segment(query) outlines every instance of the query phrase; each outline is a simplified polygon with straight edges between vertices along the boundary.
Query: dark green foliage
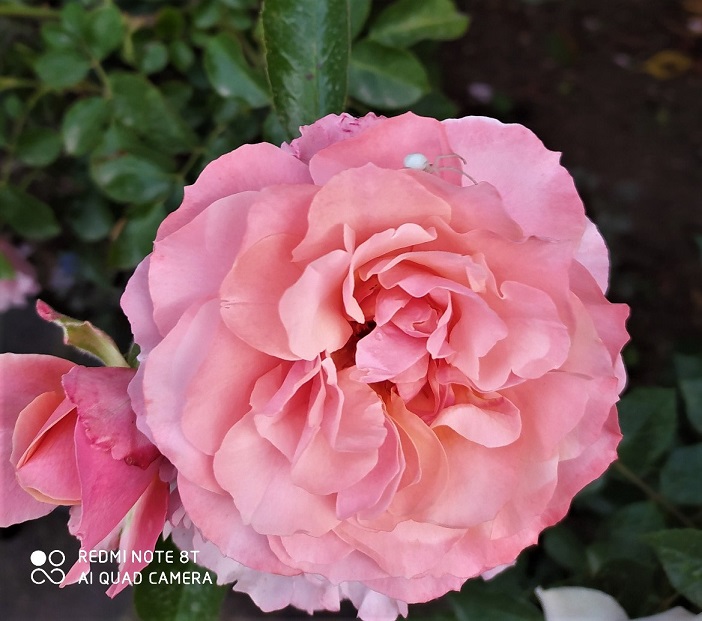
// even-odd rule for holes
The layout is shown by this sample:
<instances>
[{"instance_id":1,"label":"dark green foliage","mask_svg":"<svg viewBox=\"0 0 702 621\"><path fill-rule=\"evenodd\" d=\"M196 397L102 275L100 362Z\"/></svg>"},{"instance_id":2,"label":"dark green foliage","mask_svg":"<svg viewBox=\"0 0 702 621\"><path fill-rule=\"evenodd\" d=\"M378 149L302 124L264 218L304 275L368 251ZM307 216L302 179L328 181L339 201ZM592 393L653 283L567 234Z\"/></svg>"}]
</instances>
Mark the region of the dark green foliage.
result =
<instances>
[{"instance_id":1,"label":"dark green foliage","mask_svg":"<svg viewBox=\"0 0 702 621\"><path fill-rule=\"evenodd\" d=\"M114 305L125 277L119 272L132 269L151 250L154 234L161 220L179 204L183 186L192 183L207 162L247 142L266 140L279 144L296 136L298 127L331 112L366 113L370 108L397 114L415 106L426 114L449 117L456 107L428 81L424 58L413 46L420 41L456 38L466 30L467 18L457 12L453 0L399 1L374 5L371 0L335 0L325 3L270 0L261 16L262 0L211 0L177 3L148 0L65 0L38 8L27 1L0 5L0 136L0 228L43 245L32 255L47 265L41 272L49 274L59 253L90 262L70 275L76 288L87 278L104 289L104 298ZM71 288L59 293L71 309Z\"/></svg>"},{"instance_id":2,"label":"dark green foliage","mask_svg":"<svg viewBox=\"0 0 702 621\"><path fill-rule=\"evenodd\" d=\"M300 126L307 125L328 114L342 112L346 101L350 37L349 14L346 0L329 0L323 3L316 0L266 0L262 15L267 70L276 111L289 138L295 137Z\"/></svg>"},{"instance_id":3,"label":"dark green foliage","mask_svg":"<svg viewBox=\"0 0 702 621\"><path fill-rule=\"evenodd\" d=\"M216 621L219 617L219 609L228 588L216 585L216 576L200 567L190 560L182 559L180 550L169 540L157 542L156 550L164 554L142 570L143 581L135 589L135 607L142 621ZM188 576L180 584L170 578L171 572L180 572L181 576ZM158 584L160 575L169 576L168 583ZM206 573L210 579L205 578ZM170 558L165 553L170 553ZM196 579L193 574L198 574Z\"/></svg>"}]
</instances>

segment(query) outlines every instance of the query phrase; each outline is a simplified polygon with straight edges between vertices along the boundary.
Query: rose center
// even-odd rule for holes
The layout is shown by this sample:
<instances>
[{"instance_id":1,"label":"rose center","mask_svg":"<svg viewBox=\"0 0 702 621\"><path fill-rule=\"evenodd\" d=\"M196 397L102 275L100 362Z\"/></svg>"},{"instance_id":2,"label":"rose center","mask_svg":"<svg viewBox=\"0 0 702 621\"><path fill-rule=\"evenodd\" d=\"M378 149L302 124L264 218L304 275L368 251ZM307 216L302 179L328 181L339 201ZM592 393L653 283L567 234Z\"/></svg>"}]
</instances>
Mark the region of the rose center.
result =
<instances>
[{"instance_id":1,"label":"rose center","mask_svg":"<svg viewBox=\"0 0 702 621\"><path fill-rule=\"evenodd\" d=\"M340 370L353 366L355 363L356 350L358 341L368 335L377 326L374 321L370 320L362 324L354 321L350 321L353 333L345 345L340 349L332 353L331 357L337 369Z\"/></svg>"}]
</instances>

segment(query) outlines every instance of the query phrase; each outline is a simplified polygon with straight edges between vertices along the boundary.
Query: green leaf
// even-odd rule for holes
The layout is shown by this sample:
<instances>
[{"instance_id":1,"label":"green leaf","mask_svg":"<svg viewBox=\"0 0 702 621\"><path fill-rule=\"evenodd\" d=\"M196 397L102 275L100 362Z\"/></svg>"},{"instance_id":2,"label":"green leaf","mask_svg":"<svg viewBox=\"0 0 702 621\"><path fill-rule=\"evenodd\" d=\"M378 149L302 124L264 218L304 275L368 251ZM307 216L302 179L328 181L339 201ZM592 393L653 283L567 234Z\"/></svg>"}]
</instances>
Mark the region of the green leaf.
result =
<instances>
[{"instance_id":1,"label":"green leaf","mask_svg":"<svg viewBox=\"0 0 702 621\"><path fill-rule=\"evenodd\" d=\"M631 610L637 617L648 604L647 597L653 590L660 581L657 572L658 568L655 562L641 562L637 559L627 558L614 558L603 565L596 573L589 586L610 594L627 610Z\"/></svg>"},{"instance_id":2,"label":"green leaf","mask_svg":"<svg viewBox=\"0 0 702 621\"><path fill-rule=\"evenodd\" d=\"M349 19L350 37L352 41L361 33L370 13L371 5L371 0L349 0Z\"/></svg>"},{"instance_id":3,"label":"green leaf","mask_svg":"<svg viewBox=\"0 0 702 621\"><path fill-rule=\"evenodd\" d=\"M159 40L173 41L180 40L183 35L185 27L185 20L183 15L183 11L171 6L165 6L159 10L156 20L155 31L156 35Z\"/></svg>"},{"instance_id":4,"label":"green leaf","mask_svg":"<svg viewBox=\"0 0 702 621\"><path fill-rule=\"evenodd\" d=\"M664 528L665 520L663 515L658 507L653 503L649 501L642 501L628 504L623 507L610 516L606 523L606 529L610 537L635 537Z\"/></svg>"},{"instance_id":5,"label":"green leaf","mask_svg":"<svg viewBox=\"0 0 702 621\"><path fill-rule=\"evenodd\" d=\"M61 89L71 87L84 79L90 68L90 63L84 56L77 51L70 49L63 50L51 50L39 56L34 63L34 69L41 81L50 88Z\"/></svg>"},{"instance_id":6,"label":"green leaf","mask_svg":"<svg viewBox=\"0 0 702 621\"><path fill-rule=\"evenodd\" d=\"M137 133L144 141L160 150L173 154L190 151L197 143L197 139L192 130L177 113L170 107L157 88L143 76L121 72L110 75L110 82L114 97L113 102L115 118L126 127Z\"/></svg>"},{"instance_id":7,"label":"green leaf","mask_svg":"<svg viewBox=\"0 0 702 621\"><path fill-rule=\"evenodd\" d=\"M99 142L108 120L110 109L107 101L98 96L79 100L70 107L63 118L61 130L64 147L68 154L76 156L82 156L94 148Z\"/></svg>"},{"instance_id":8,"label":"green leaf","mask_svg":"<svg viewBox=\"0 0 702 621\"><path fill-rule=\"evenodd\" d=\"M288 136L292 137L298 135L300 126L310 124L329 113L340 113L344 108L347 90L349 58L349 18L346 0L329 0L323 3L316 0L266 0L262 14L268 78L271 85L275 109Z\"/></svg>"},{"instance_id":9,"label":"green leaf","mask_svg":"<svg viewBox=\"0 0 702 621\"><path fill-rule=\"evenodd\" d=\"M702 355L698 354L681 354L683 353L674 355L674 363L676 374L679 379L695 379L702 378Z\"/></svg>"},{"instance_id":10,"label":"green leaf","mask_svg":"<svg viewBox=\"0 0 702 621\"><path fill-rule=\"evenodd\" d=\"M665 520L663 515L656 505L651 502L642 501L625 505L609 517L602 525L600 535L601 539L587 548L587 557L591 570L598 571L607 563L616 559L625 559L637 561L653 562L653 557L649 548L640 536L665 528Z\"/></svg>"},{"instance_id":11,"label":"green leaf","mask_svg":"<svg viewBox=\"0 0 702 621\"><path fill-rule=\"evenodd\" d=\"M165 68L168 62L168 51L165 45L159 41L152 41L147 43L141 48L138 60L138 66L141 71L148 75L158 72Z\"/></svg>"},{"instance_id":12,"label":"green leaf","mask_svg":"<svg viewBox=\"0 0 702 621\"><path fill-rule=\"evenodd\" d=\"M263 124L263 134L264 140L278 146L287 141L287 137L285 131L280 122L280 120L272 109L266 118Z\"/></svg>"},{"instance_id":13,"label":"green leaf","mask_svg":"<svg viewBox=\"0 0 702 621\"><path fill-rule=\"evenodd\" d=\"M91 175L96 183L105 194L114 201L122 203L143 204L164 200L172 189L174 178L155 163L149 160L129 154L110 159L92 161L91 166Z\"/></svg>"},{"instance_id":14,"label":"green leaf","mask_svg":"<svg viewBox=\"0 0 702 621\"><path fill-rule=\"evenodd\" d=\"M0 190L0 217L19 235L35 240L49 239L59 234L61 230L52 210L48 205L22 190L11 185L1 185Z\"/></svg>"},{"instance_id":15,"label":"green leaf","mask_svg":"<svg viewBox=\"0 0 702 621\"><path fill-rule=\"evenodd\" d=\"M373 23L369 32L369 38L379 43L389 46L408 47L422 40L448 40L455 39L463 35L466 31L469 21L468 17L458 12L452 0L398 0L386 8Z\"/></svg>"},{"instance_id":16,"label":"green leaf","mask_svg":"<svg viewBox=\"0 0 702 621\"><path fill-rule=\"evenodd\" d=\"M166 213L162 203L155 204L143 207L130 214L120 233L111 246L109 256L110 265L119 269L130 269L134 267L147 255L152 251L156 232Z\"/></svg>"},{"instance_id":17,"label":"green leaf","mask_svg":"<svg viewBox=\"0 0 702 621\"><path fill-rule=\"evenodd\" d=\"M21 161L29 166L36 167L43 167L52 163L59 156L61 149L61 140L59 135L54 131L46 128L34 127L24 131L18 140L16 154Z\"/></svg>"},{"instance_id":18,"label":"green leaf","mask_svg":"<svg viewBox=\"0 0 702 621\"><path fill-rule=\"evenodd\" d=\"M113 4L108 4L87 14L85 36L89 50L94 58L101 60L120 47L125 35L125 24L121 12Z\"/></svg>"},{"instance_id":19,"label":"green leaf","mask_svg":"<svg viewBox=\"0 0 702 621\"><path fill-rule=\"evenodd\" d=\"M623 463L640 476L646 474L668 450L673 440L676 428L676 411L675 390L666 388L639 388L629 392L621 401L619 405L620 424L623 434L623 439L619 447L619 456Z\"/></svg>"},{"instance_id":20,"label":"green leaf","mask_svg":"<svg viewBox=\"0 0 702 621\"><path fill-rule=\"evenodd\" d=\"M702 443L696 445L677 448L672 452L663 467L661 473L660 488L663 495L676 504L689 505L702 505L702 483L700 479L702 472Z\"/></svg>"},{"instance_id":21,"label":"green leaf","mask_svg":"<svg viewBox=\"0 0 702 621\"><path fill-rule=\"evenodd\" d=\"M458 621L542 621L543 618L537 608L511 591L507 592L492 588L489 583L475 582L469 582L464 585L459 596L451 596L450 601Z\"/></svg>"},{"instance_id":22,"label":"green leaf","mask_svg":"<svg viewBox=\"0 0 702 621\"><path fill-rule=\"evenodd\" d=\"M87 30L88 15L84 7L78 2L67 2L60 11L61 19L61 24L65 31L76 39L84 38Z\"/></svg>"},{"instance_id":23,"label":"green leaf","mask_svg":"<svg viewBox=\"0 0 702 621\"><path fill-rule=\"evenodd\" d=\"M563 567L577 573L583 570L586 566L587 560L585 547L572 530L561 524L548 529L543 533L541 542L546 553L557 563Z\"/></svg>"},{"instance_id":24,"label":"green leaf","mask_svg":"<svg viewBox=\"0 0 702 621\"><path fill-rule=\"evenodd\" d=\"M94 242L106 238L114 225L114 217L106 201L94 191L92 194L81 198L69 208L68 224L79 239L88 242Z\"/></svg>"},{"instance_id":25,"label":"green leaf","mask_svg":"<svg viewBox=\"0 0 702 621\"><path fill-rule=\"evenodd\" d=\"M176 169L175 162L172 156L153 145L146 144L135 130L128 128L117 122L112 122L100 138L100 142L93 150L91 156L91 163L96 164L109 159L113 159L127 153L154 163L165 172L175 173Z\"/></svg>"},{"instance_id":26,"label":"green leaf","mask_svg":"<svg viewBox=\"0 0 702 621\"><path fill-rule=\"evenodd\" d=\"M679 385L685 406L687 417L691 424L698 432L702 434L702 378L696 378L692 379L683 379L679 381Z\"/></svg>"},{"instance_id":27,"label":"green leaf","mask_svg":"<svg viewBox=\"0 0 702 621\"><path fill-rule=\"evenodd\" d=\"M230 587L216 585L216 576L191 562L182 563L180 553L170 540L158 542L156 551L163 551L152 563L142 570L143 581L134 588L134 600L136 611L142 621L217 621L222 602ZM172 572L185 576L187 571L188 580L176 581L168 579ZM165 574L168 584L158 584L158 577ZM165 555L170 552L170 558Z\"/></svg>"},{"instance_id":28,"label":"green leaf","mask_svg":"<svg viewBox=\"0 0 702 621\"><path fill-rule=\"evenodd\" d=\"M173 65L182 73L186 72L192 65L195 59L194 53L188 44L181 40L177 40L170 43L169 48L169 54Z\"/></svg>"},{"instance_id":29,"label":"green leaf","mask_svg":"<svg viewBox=\"0 0 702 621\"><path fill-rule=\"evenodd\" d=\"M647 536L647 540L653 547L661 562L671 584L675 588L697 606L702 607L702 531L695 529L672 529L658 532Z\"/></svg>"},{"instance_id":30,"label":"green leaf","mask_svg":"<svg viewBox=\"0 0 702 621\"><path fill-rule=\"evenodd\" d=\"M263 107L269 103L269 96L263 76L255 71L247 64L239 43L236 39L224 33L206 39L203 63L208 79L218 94L223 97L238 97L245 101L254 108Z\"/></svg>"},{"instance_id":31,"label":"green leaf","mask_svg":"<svg viewBox=\"0 0 702 621\"><path fill-rule=\"evenodd\" d=\"M206 30L213 27L221 22L221 11L220 0L204 0L195 4L193 15L193 22L196 28L203 30Z\"/></svg>"},{"instance_id":32,"label":"green leaf","mask_svg":"<svg viewBox=\"0 0 702 621\"><path fill-rule=\"evenodd\" d=\"M431 117L440 120L457 117L459 113L459 109L457 105L445 95L439 91L433 90L411 106L411 111L418 115Z\"/></svg>"},{"instance_id":33,"label":"green leaf","mask_svg":"<svg viewBox=\"0 0 702 621\"><path fill-rule=\"evenodd\" d=\"M43 25L41 31L42 38L48 47L55 49L53 50L68 49L74 49L76 44L75 38L69 33L64 30L60 23L50 22Z\"/></svg>"},{"instance_id":34,"label":"green leaf","mask_svg":"<svg viewBox=\"0 0 702 621\"><path fill-rule=\"evenodd\" d=\"M363 103L374 108L387 109L407 108L420 99L429 89L429 83L424 67L414 54L406 50L391 48L367 40L356 43L352 51L349 78L349 94Z\"/></svg>"},{"instance_id":35,"label":"green leaf","mask_svg":"<svg viewBox=\"0 0 702 621\"><path fill-rule=\"evenodd\" d=\"M24 106L22 101L16 94L11 94L3 98L3 106L9 118L15 120L23 113Z\"/></svg>"},{"instance_id":36,"label":"green leaf","mask_svg":"<svg viewBox=\"0 0 702 621\"><path fill-rule=\"evenodd\" d=\"M76 348L96 358L106 366L117 367L125 367L129 366L112 339L104 332L87 321L81 321L59 313L39 299L36 305L37 312L41 318L60 327L63 331L65 344Z\"/></svg>"}]
</instances>

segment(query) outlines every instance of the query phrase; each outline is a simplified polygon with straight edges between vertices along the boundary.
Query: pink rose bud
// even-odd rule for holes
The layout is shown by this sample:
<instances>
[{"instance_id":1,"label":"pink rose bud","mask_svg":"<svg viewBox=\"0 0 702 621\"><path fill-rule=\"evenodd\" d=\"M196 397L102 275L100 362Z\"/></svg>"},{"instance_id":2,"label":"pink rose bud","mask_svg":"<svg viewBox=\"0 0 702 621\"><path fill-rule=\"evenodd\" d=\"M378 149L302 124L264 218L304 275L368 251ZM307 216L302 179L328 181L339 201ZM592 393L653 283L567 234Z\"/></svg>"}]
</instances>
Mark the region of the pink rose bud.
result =
<instances>
[{"instance_id":1,"label":"pink rose bud","mask_svg":"<svg viewBox=\"0 0 702 621\"><path fill-rule=\"evenodd\" d=\"M249 144L212 162L186 191L182 206L163 221L151 255L138 267L121 300L141 349L141 365L129 389L140 427L176 468L179 494L188 518L173 533L182 546L200 546L202 562L269 611L291 604L306 610L338 609L341 598L351 599L363 619L394 619L413 602L426 602L513 561L546 528L564 517L576 492L601 475L615 458L620 435L615 404L626 380L621 358L628 307L606 301L609 261L603 239L587 217L570 175L527 128L478 117L439 121L407 114L394 118L329 116L302 130L302 136L288 145Z\"/></svg>"},{"instance_id":2,"label":"pink rose bud","mask_svg":"<svg viewBox=\"0 0 702 621\"><path fill-rule=\"evenodd\" d=\"M132 550L152 550L164 526L169 497L169 486L158 477L163 460L159 452L137 428L135 415L130 406L126 389L135 371L128 368L86 368L52 356L1 354L0 359L0 478L1 485L0 527L46 515L58 505L71 505L70 531L80 539L82 551L109 548L125 549L119 571L135 573L147 564L132 562ZM76 582L89 568L89 563L80 559L67 574L65 583ZM118 583L109 588L108 594L113 596L125 587L127 583Z\"/></svg>"}]
</instances>

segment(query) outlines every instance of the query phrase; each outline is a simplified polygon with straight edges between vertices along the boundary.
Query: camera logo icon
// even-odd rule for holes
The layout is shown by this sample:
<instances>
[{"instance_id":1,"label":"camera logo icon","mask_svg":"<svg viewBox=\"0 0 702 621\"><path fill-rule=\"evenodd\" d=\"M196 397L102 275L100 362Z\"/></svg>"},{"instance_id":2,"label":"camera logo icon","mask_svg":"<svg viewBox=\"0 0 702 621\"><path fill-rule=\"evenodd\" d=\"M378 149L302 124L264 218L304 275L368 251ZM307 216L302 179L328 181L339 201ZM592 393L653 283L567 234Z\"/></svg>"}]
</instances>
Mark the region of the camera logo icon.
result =
<instances>
[{"instance_id":1,"label":"camera logo icon","mask_svg":"<svg viewBox=\"0 0 702 621\"><path fill-rule=\"evenodd\" d=\"M30 554L30 561L35 567L31 573L31 579L34 584L45 584L47 581L56 585L60 584L65 578L65 573L61 568L65 562L66 558L64 553L60 550L53 550L47 553L41 550L36 550Z\"/></svg>"}]
</instances>

